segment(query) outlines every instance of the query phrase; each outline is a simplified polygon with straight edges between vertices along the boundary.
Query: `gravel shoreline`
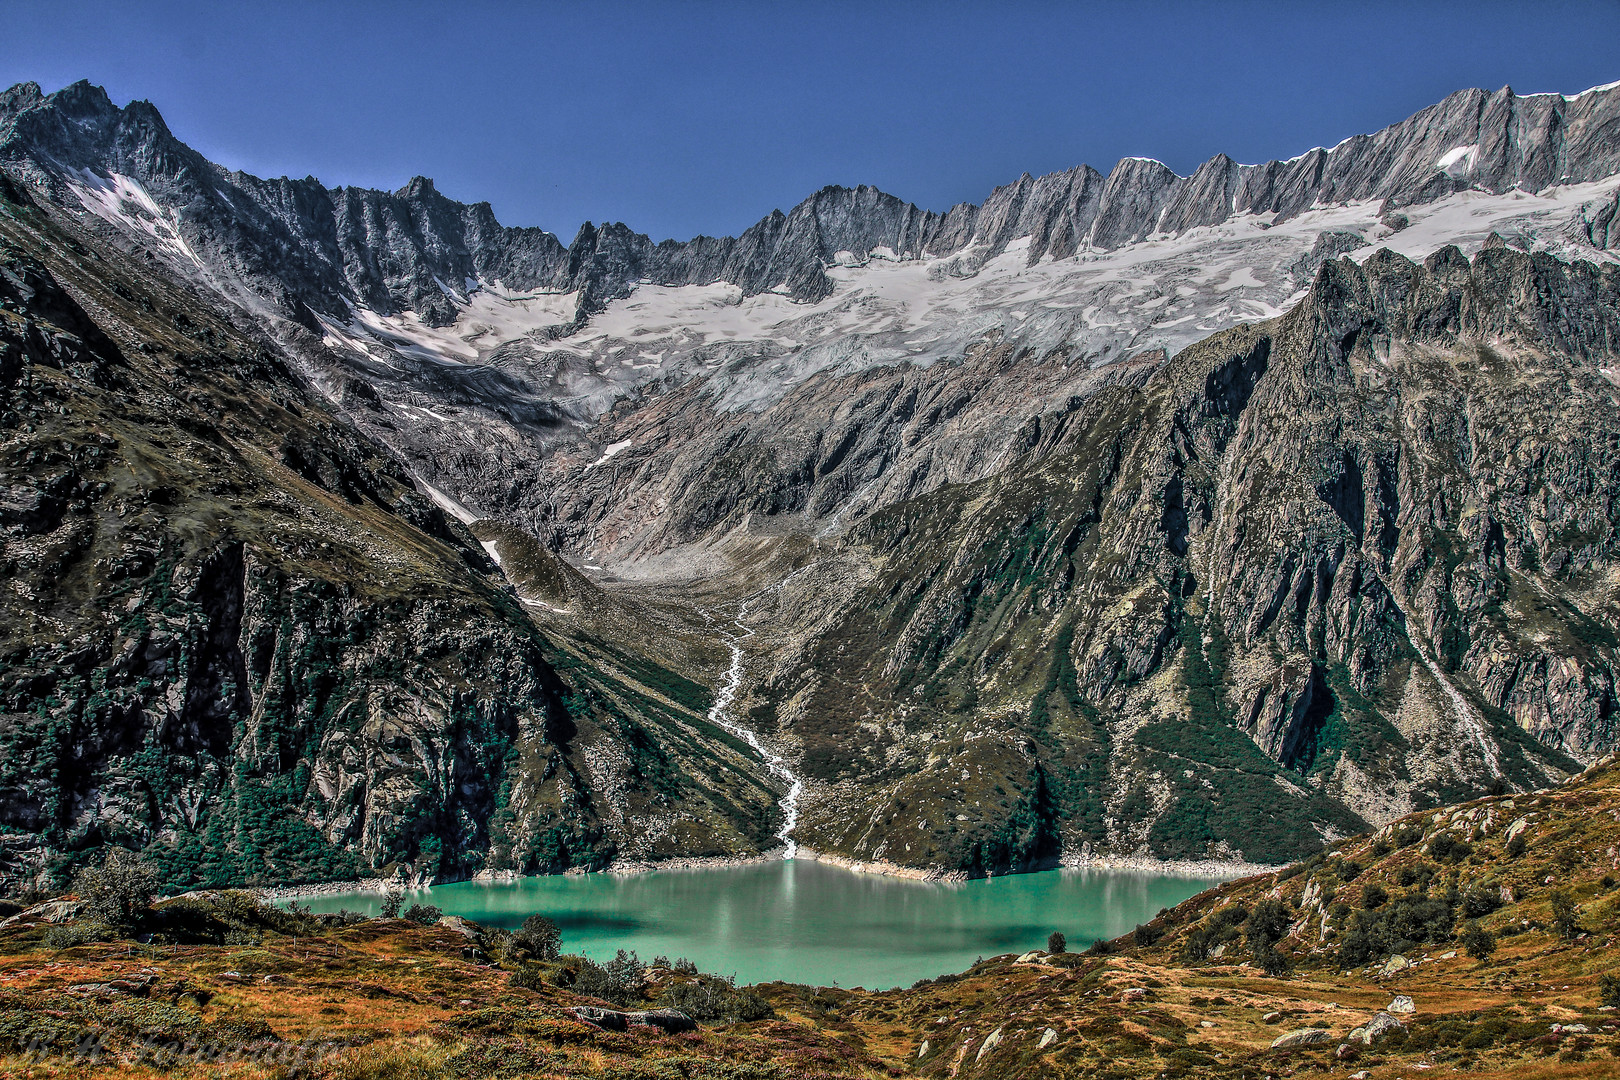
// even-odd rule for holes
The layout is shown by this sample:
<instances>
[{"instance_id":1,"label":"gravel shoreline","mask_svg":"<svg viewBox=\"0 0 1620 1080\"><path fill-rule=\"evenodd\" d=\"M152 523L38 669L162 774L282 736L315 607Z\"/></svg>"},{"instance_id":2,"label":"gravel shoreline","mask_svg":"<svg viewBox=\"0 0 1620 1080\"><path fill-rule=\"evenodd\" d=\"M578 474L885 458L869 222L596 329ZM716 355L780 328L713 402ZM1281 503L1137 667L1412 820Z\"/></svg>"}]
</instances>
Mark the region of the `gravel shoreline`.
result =
<instances>
[{"instance_id":1,"label":"gravel shoreline","mask_svg":"<svg viewBox=\"0 0 1620 1080\"><path fill-rule=\"evenodd\" d=\"M1069 855L1049 869L1078 869L1234 880L1280 870L1280 866L1234 861L1202 860L1165 860L1144 856ZM398 877L357 879L292 886L251 889L261 899L276 902L347 893L382 894L392 891L419 892L426 888ZM782 847L754 855L679 857L661 861L619 860L596 872L629 875L665 870L717 869L774 862L782 859ZM921 881L958 882L969 880L964 872L910 867L883 861L860 860L800 847L796 857L857 872ZM480 883L521 881L524 875L485 871L471 879ZM587 872L575 869L570 874Z\"/></svg>"}]
</instances>

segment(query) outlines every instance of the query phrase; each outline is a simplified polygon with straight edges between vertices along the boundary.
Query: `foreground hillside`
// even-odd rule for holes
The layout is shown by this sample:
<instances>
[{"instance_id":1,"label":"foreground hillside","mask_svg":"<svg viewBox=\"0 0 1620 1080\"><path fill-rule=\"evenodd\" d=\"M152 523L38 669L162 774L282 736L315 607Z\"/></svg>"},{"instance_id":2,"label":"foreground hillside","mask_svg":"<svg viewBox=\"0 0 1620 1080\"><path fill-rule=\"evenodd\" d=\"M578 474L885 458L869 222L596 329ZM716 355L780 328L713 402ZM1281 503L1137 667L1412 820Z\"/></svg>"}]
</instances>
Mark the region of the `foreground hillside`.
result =
<instances>
[{"instance_id":1,"label":"foreground hillside","mask_svg":"<svg viewBox=\"0 0 1620 1080\"><path fill-rule=\"evenodd\" d=\"M1262 1077L1322 1071L1382 1080L1429 1068L1484 1077L1608 1077L1617 1069L1620 972L1611 943L1620 926L1620 768L1609 762L1561 788L1410 816L1284 869L1201 893L1124 938L1081 953L1006 955L907 989L879 993L770 984L744 991L661 958L648 968L623 958L602 968L533 940L409 910L405 919L318 918L263 908L240 894L204 894L164 902L137 917L139 943L91 920L80 902L52 902L18 914L0 928L0 1069L6 1076L191 1076L389 1078L515 1076L708 1077Z\"/></svg>"}]
</instances>

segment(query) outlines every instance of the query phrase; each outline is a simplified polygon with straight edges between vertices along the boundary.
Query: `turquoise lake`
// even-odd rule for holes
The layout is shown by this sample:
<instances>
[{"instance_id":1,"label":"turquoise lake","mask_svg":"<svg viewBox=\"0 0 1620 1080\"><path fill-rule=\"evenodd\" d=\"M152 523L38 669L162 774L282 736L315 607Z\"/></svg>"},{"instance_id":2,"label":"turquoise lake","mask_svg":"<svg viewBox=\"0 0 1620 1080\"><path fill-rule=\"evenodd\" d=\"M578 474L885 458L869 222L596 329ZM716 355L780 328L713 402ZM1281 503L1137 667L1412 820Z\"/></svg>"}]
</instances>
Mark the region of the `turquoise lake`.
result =
<instances>
[{"instance_id":1,"label":"turquoise lake","mask_svg":"<svg viewBox=\"0 0 1620 1080\"><path fill-rule=\"evenodd\" d=\"M621 948L637 951L645 961L656 955L690 958L704 971L735 976L739 984L777 980L848 987L887 988L967 968L979 957L1044 947L1050 931L1063 931L1072 950L1084 949L1096 938L1112 938L1223 879L1098 870L1058 870L957 883L923 882L849 871L806 859L631 874L600 873L527 878L511 883L456 883L411 892L406 903L427 903L486 925L515 927L531 914L544 914L561 928L563 950L604 961ZM374 892L315 896L306 901L316 913L343 908L376 915L383 899Z\"/></svg>"}]
</instances>

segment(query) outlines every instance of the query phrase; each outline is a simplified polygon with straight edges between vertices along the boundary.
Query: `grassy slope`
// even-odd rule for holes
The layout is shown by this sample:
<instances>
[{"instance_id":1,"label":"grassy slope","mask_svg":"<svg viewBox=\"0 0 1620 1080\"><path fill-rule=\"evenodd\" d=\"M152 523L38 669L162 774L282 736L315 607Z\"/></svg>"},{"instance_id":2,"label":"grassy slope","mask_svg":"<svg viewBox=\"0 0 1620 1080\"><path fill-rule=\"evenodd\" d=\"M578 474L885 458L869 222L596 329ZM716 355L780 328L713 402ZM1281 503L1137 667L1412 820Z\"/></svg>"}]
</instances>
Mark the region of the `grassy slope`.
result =
<instances>
[{"instance_id":1,"label":"grassy slope","mask_svg":"<svg viewBox=\"0 0 1620 1080\"><path fill-rule=\"evenodd\" d=\"M194 1060L139 1062L143 1029L185 1046L241 1038L336 1044L313 1074L336 1077L568 1076L665 1077L890 1076L1013 1077L1281 1076L1320 1070L1394 1078L1427 1067L1485 1077L1597 1077L1614 1075L1620 1051L1615 1014L1601 1007L1600 978L1617 970L1610 943L1620 924L1615 850L1620 841L1620 768L1608 764L1557 790L1415 815L1283 871L1223 885L1158 916L1139 947L1129 935L1105 949L1020 963L1012 956L991 958L963 974L883 993L770 985L759 988L778 1010L776 1018L673 1036L639 1028L625 1034L602 1033L562 1012L579 998L553 985L558 965L543 965L544 986L520 986L509 971L465 959L466 940L452 929L377 920L296 937L266 932L257 944L185 946L84 945L54 952L43 947L44 924L0 930L0 1074L21 1076L204 1075ZM1336 906L1375 884L1387 890L1386 911L1426 889L1399 883L1426 866L1429 896L1488 887L1509 901L1480 920L1501 942L1490 964L1469 958L1452 937L1462 923L1405 951L1416 967L1384 977L1376 963L1342 971L1337 958L1354 914ZM1221 922L1217 910L1254 907L1268 897L1283 899L1291 925L1278 947L1293 969L1269 977L1244 960L1245 927L1235 923L1219 959L1187 960L1187 939ZM22 1035L41 1030L68 1047L93 1030L107 1040L103 1060L74 1066L60 1053L28 1061L16 1052ZM1398 995L1417 1003L1403 1030L1341 1059L1343 1039ZM149 996L98 999L64 989L144 969L158 974ZM1325 1027L1332 1040L1305 1050L1270 1050L1278 1034ZM1550 901L1560 889L1577 904L1578 936L1556 932ZM222 1065L227 1076L285 1076L274 1067L234 1059ZM1319 913L1300 919L1307 897L1329 894L1326 937ZM1444 832L1471 846L1441 859L1433 841ZM1522 818L1523 851L1511 854L1505 833ZM1554 1025L1585 1024L1586 1032L1552 1032Z\"/></svg>"}]
</instances>

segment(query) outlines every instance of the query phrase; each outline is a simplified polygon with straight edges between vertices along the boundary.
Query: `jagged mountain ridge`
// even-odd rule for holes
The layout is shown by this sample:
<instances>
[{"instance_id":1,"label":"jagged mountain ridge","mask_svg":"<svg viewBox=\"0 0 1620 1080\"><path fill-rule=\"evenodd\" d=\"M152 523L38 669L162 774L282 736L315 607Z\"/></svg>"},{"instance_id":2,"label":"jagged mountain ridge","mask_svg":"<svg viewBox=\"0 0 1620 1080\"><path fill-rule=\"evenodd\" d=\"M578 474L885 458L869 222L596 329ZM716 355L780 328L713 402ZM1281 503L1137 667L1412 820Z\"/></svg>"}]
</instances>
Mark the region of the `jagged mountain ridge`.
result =
<instances>
[{"instance_id":1,"label":"jagged mountain ridge","mask_svg":"<svg viewBox=\"0 0 1620 1080\"><path fill-rule=\"evenodd\" d=\"M0 158L60 194L63 169L132 176L178 213L178 228L188 244L224 255L248 282L275 279L288 289L278 301L339 315L339 299L388 314L411 309L435 326L455 320L445 293L462 291L467 281L500 281L513 288L577 292L585 315L641 282L673 286L729 282L749 295L777 289L805 302L824 298L833 288L823 269L842 251L862 257L880 247L907 258L942 257L976 246L994 256L1014 240L1029 238L1028 260L1068 257L1083 249L1110 250L1157 233L1176 234L1244 214L1271 214L1284 221L1314 206L1379 199L1390 209L1427 202L1470 187L1492 193L1595 181L1620 172L1620 92L1606 87L1572 97L1465 89L1393 126L1285 161L1243 166L1220 154L1184 178L1153 159L1125 158L1106 176L1086 165L997 188L981 205L962 203L945 212L927 211L870 187L825 187L784 214L776 210L739 236L655 242L621 224L584 225L568 247L542 229L500 227L487 203L463 204L445 198L422 176L395 192L324 187L312 178L266 180L214 166L174 138L153 105L139 101L118 109L100 88L83 81L47 96L34 84L20 84L0 95Z\"/></svg>"}]
</instances>

